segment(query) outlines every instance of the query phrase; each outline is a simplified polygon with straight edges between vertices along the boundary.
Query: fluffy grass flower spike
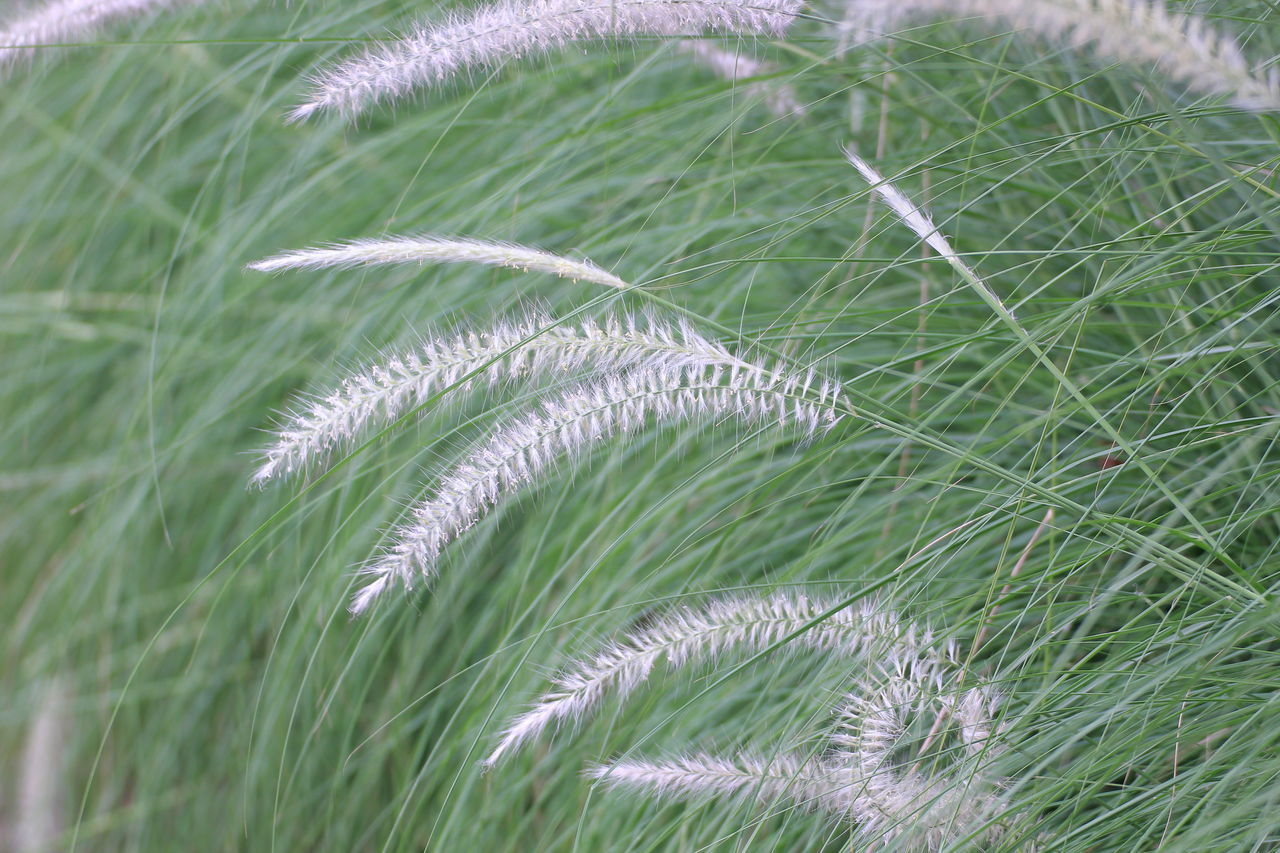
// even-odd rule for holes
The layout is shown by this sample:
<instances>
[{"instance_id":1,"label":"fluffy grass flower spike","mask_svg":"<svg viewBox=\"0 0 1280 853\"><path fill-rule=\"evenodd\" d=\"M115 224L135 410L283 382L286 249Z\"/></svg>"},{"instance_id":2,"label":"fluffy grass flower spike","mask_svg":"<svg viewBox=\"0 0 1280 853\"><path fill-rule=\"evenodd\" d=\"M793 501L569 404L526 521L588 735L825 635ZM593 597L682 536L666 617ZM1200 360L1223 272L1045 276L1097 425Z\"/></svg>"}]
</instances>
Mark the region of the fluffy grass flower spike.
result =
<instances>
[{"instance_id":1,"label":"fluffy grass flower spike","mask_svg":"<svg viewBox=\"0 0 1280 853\"><path fill-rule=\"evenodd\" d=\"M869 163L856 154L851 148L844 148L846 157L876 194L882 199L895 215L936 252L954 266L960 267L963 271L976 278L976 274L963 262L947 240L940 232L927 213L915 204L899 189L888 181Z\"/></svg>"},{"instance_id":2,"label":"fluffy grass flower spike","mask_svg":"<svg viewBox=\"0 0 1280 853\"><path fill-rule=\"evenodd\" d=\"M713 661L729 651L762 652L791 635L800 632L791 648L804 648L855 657L877 648L895 656L908 649L913 657L934 646L932 632L907 621L873 601L839 610L835 599L780 594L765 598L732 598L713 601L702 609L680 608L606 646L597 653L569 664L553 680L553 686L526 711L512 720L484 764L490 767L551 726L580 722L612 694L624 699L646 681L655 666L664 660L673 668Z\"/></svg>"},{"instance_id":3,"label":"fluffy grass flower spike","mask_svg":"<svg viewBox=\"0 0 1280 853\"><path fill-rule=\"evenodd\" d=\"M506 0L443 23L422 23L408 36L321 71L313 80L314 87L309 99L289 113L290 120L300 121L321 110L333 110L350 119L379 102L398 99L421 87L442 83L459 74L588 39L621 38L644 35L698 35L711 32L745 35L779 35L787 28L802 5L800 0L529 0Z\"/></svg>"},{"instance_id":4,"label":"fluffy grass flower spike","mask_svg":"<svg viewBox=\"0 0 1280 853\"><path fill-rule=\"evenodd\" d=\"M1215 31L1202 17L1171 11L1162 0L848 0L847 20L863 23L848 25L885 32L908 19L919 17L949 20L972 18L1067 43L1078 49L1088 47L1101 57L1140 66L1156 66L1165 74L1202 93L1228 96L1233 104L1246 110L1269 111L1280 109L1280 79L1275 70L1255 70L1233 38Z\"/></svg>"},{"instance_id":5,"label":"fluffy grass flower spike","mask_svg":"<svg viewBox=\"0 0 1280 853\"><path fill-rule=\"evenodd\" d=\"M7 21L0 30L0 73L29 57L41 46L91 39L104 27L117 21L138 17L181 4L193 4L201 0L55 0L43 6L24 11Z\"/></svg>"},{"instance_id":6,"label":"fluffy grass flower spike","mask_svg":"<svg viewBox=\"0 0 1280 853\"><path fill-rule=\"evenodd\" d=\"M1006 730L996 718L999 696L993 689L964 689L960 683L961 672L949 653L889 635L880 647L872 646L868 669L837 712L837 726L829 739L830 749L819 754L781 753L767 757L744 752L728 758L701 752L665 760L625 759L589 768L588 775L613 789L666 798L749 798L768 803L786 802L854 823L858 841L872 849L938 851L968 840L981 846L998 840L1012 827L1001 792L1006 782L991 775L989 758L1000 753L997 736ZM943 764L931 759L929 773L917 766L934 739L944 714L958 722L962 749ZM920 751L907 732L914 722L921 729L933 722Z\"/></svg>"},{"instance_id":7,"label":"fluffy grass flower spike","mask_svg":"<svg viewBox=\"0 0 1280 853\"><path fill-rule=\"evenodd\" d=\"M855 799L851 793L861 781L849 767L791 754L760 755L742 752L729 757L700 752L663 760L629 759L589 766L584 774L610 789L660 798L705 800L716 798L751 799L761 803L788 802L805 809L844 817Z\"/></svg>"},{"instance_id":8,"label":"fluffy grass flower spike","mask_svg":"<svg viewBox=\"0 0 1280 853\"><path fill-rule=\"evenodd\" d=\"M847 160L897 217L905 225L950 265L961 277L1005 322L1020 330L1012 313L973 268L968 265L955 250L933 222L928 213L911 201L909 197L896 186L884 178L877 169L861 157L849 146L843 149ZM1035 354L1040 351L1029 341L1028 345Z\"/></svg>"},{"instance_id":9,"label":"fluffy grass flower spike","mask_svg":"<svg viewBox=\"0 0 1280 853\"><path fill-rule=\"evenodd\" d=\"M862 834L888 844L897 843L937 851L981 827L981 834L994 838L1005 830L996 817L1006 808L998 793L1001 783L988 777L986 769L1003 748L995 733L1005 730L998 719L999 694L984 688L962 689L954 683L954 674L941 671L930 661L867 680L849 694L838 713L838 727L831 739L838 753L860 780L858 796L849 805ZM902 756L917 752L908 732L913 718L936 721L948 716L959 728L959 750L947 757L949 767L932 774L925 773Z\"/></svg>"},{"instance_id":10,"label":"fluffy grass flower spike","mask_svg":"<svg viewBox=\"0 0 1280 853\"><path fill-rule=\"evenodd\" d=\"M565 374L580 370L613 371L641 362L666 369L700 365L747 366L719 343L702 336L685 321L673 325L630 315L607 317L601 324L588 319L575 324L560 323L545 314L532 314L524 318L501 322L487 329L425 339L414 349L386 358L351 375L329 392L298 400L292 413L283 418L253 480L262 483L322 461L331 449L355 438L372 424L394 420L409 409L446 390L464 391L478 381L525 380L548 374Z\"/></svg>"},{"instance_id":11,"label":"fluffy grass flower spike","mask_svg":"<svg viewBox=\"0 0 1280 853\"><path fill-rule=\"evenodd\" d=\"M743 56L736 52L727 50L705 39L683 39L678 44L678 50L691 56L694 61L724 80L735 83L740 80L772 73L778 69L771 63ZM804 115L805 110L792 86L780 81L759 81L748 83L742 87L745 97L761 100L769 111L776 117Z\"/></svg>"},{"instance_id":12,"label":"fluffy grass flower spike","mask_svg":"<svg viewBox=\"0 0 1280 853\"><path fill-rule=\"evenodd\" d=\"M247 269L265 272L277 272L294 269L350 268L396 264L467 263L546 273L567 279L586 281L622 289L630 287L627 282L587 260L570 258L513 243L423 235L360 240L282 253L247 265Z\"/></svg>"},{"instance_id":13,"label":"fluffy grass flower spike","mask_svg":"<svg viewBox=\"0 0 1280 853\"><path fill-rule=\"evenodd\" d=\"M443 549L508 494L540 479L561 460L583 457L600 444L638 431L651 423L664 424L715 421L734 418L750 422L797 426L810 435L829 428L850 410L838 385L810 373L798 376L762 367L695 366L672 370L665 365L645 365L600 381L584 384L497 428L465 461L442 479L433 496L412 507L410 520L393 533L394 545L366 571L374 578L355 598L350 610L361 613L396 579L407 588L434 574L436 561Z\"/></svg>"}]
</instances>

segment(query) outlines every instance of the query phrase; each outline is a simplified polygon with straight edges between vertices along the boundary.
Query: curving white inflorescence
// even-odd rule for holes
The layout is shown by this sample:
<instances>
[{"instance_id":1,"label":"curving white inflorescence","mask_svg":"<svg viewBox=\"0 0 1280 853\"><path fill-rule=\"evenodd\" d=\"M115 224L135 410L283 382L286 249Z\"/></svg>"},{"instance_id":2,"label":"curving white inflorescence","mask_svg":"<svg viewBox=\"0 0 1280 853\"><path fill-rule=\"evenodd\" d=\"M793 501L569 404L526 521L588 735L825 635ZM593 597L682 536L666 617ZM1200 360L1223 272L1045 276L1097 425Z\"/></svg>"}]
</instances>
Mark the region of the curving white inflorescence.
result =
<instances>
[{"instance_id":1,"label":"curving white inflorescence","mask_svg":"<svg viewBox=\"0 0 1280 853\"><path fill-rule=\"evenodd\" d=\"M321 110L332 110L350 118L383 101L399 98L420 87L442 83L459 74L588 39L623 38L644 35L685 36L716 32L744 35L778 35L785 31L802 5L800 0L524 0L505 0L444 22L420 24L411 34L325 69L313 78L313 90L309 99L289 113L292 121L302 120Z\"/></svg>"},{"instance_id":2,"label":"curving white inflorescence","mask_svg":"<svg viewBox=\"0 0 1280 853\"><path fill-rule=\"evenodd\" d=\"M899 188L889 182L868 162L860 157L850 148L845 148L844 152L848 161L859 173L871 188L900 220L922 240L949 263L976 280L977 276L963 261L926 212L909 199Z\"/></svg>"},{"instance_id":3,"label":"curving white inflorescence","mask_svg":"<svg viewBox=\"0 0 1280 853\"><path fill-rule=\"evenodd\" d=\"M737 52L727 50L705 39L683 39L677 45L678 50L691 56L696 62L722 79L735 83L740 80L773 73L778 69L771 63L744 56ZM803 115L806 111L792 86L786 83L774 80L749 82L742 88L745 97L759 99L773 115L778 117Z\"/></svg>"},{"instance_id":4,"label":"curving white inflorescence","mask_svg":"<svg viewBox=\"0 0 1280 853\"><path fill-rule=\"evenodd\" d=\"M909 20L919 18L943 20L978 20L1065 42L1077 49L1089 47L1101 58L1143 66L1156 66L1166 75L1201 93L1225 95L1239 108L1260 111L1280 110L1280 74L1253 68L1234 39L1213 29L1202 17L1170 10L1162 0L847 0L844 28L866 37L871 33L885 34Z\"/></svg>"},{"instance_id":5,"label":"curving white inflorescence","mask_svg":"<svg viewBox=\"0 0 1280 853\"><path fill-rule=\"evenodd\" d=\"M698 611L685 607L672 611L648 626L632 632L592 656L570 663L553 680L552 685L527 711L512 720L484 764L489 767L550 727L579 722L591 713L611 694L623 700L646 681L655 666L664 660L673 668L713 661L729 651L762 652L796 633L795 641L786 647L818 650L846 656L858 656L876 648L891 656L933 648L933 634L872 602L837 610L838 600L797 595L778 595L767 598L733 598L715 601Z\"/></svg>"},{"instance_id":6,"label":"curving white inflorescence","mask_svg":"<svg viewBox=\"0 0 1280 853\"><path fill-rule=\"evenodd\" d=\"M1004 747L999 738L1008 726L1000 721L1000 708L1004 700L1003 695L993 687L985 686L970 689L959 694L945 696L947 712L957 724L967 754L973 757L983 756L989 758L1002 752Z\"/></svg>"},{"instance_id":7,"label":"curving white inflorescence","mask_svg":"<svg viewBox=\"0 0 1280 853\"><path fill-rule=\"evenodd\" d=\"M696 753L659 761L638 759L588 766L586 775L613 789L659 797L682 798L749 798L761 802L790 801L804 808L844 815L856 798L858 780L851 768L784 753L766 756L740 753L730 758L704 753Z\"/></svg>"},{"instance_id":8,"label":"curving white inflorescence","mask_svg":"<svg viewBox=\"0 0 1280 853\"><path fill-rule=\"evenodd\" d=\"M730 758L700 753L659 761L631 758L589 768L588 775L609 787L652 796L692 798L736 797L768 802L783 801L854 823L858 841L872 849L940 851L966 842L982 846L999 841L1013 827L1002 792L1004 780L991 776L991 759L1000 753L1005 726L998 719L999 693L990 687L963 689L959 683L960 672L950 646L937 647L924 634L895 636L890 630L883 646L871 646L869 671L837 711L837 725L825 754L736 755ZM946 767L924 773L907 732L912 720L937 723L945 716L955 722L962 748ZM892 615L893 626L909 624ZM1021 849L1032 849L1034 842L1024 842Z\"/></svg>"},{"instance_id":9,"label":"curving white inflorescence","mask_svg":"<svg viewBox=\"0 0 1280 853\"><path fill-rule=\"evenodd\" d=\"M850 815L859 825L859 834L889 847L902 846L936 851L970 835L995 841L1007 828L997 817L1007 808L999 795L1000 781L987 778L986 768L1001 751L1001 743L991 735L1000 728L994 691L988 688L961 689L951 683L954 673L945 673L936 661L919 661L876 682L870 680L850 693L838 713L839 725L831 740L844 762L858 777L857 796L850 800ZM979 761L966 765L961 756L952 756L948 770L928 776L894 754L903 747L912 717L934 720L947 715L958 725L964 755Z\"/></svg>"},{"instance_id":10,"label":"curving white inflorescence","mask_svg":"<svg viewBox=\"0 0 1280 853\"><path fill-rule=\"evenodd\" d=\"M527 379L550 374L561 375L584 369L615 371L641 362L659 371L706 365L747 368L746 364L720 344L701 335L685 321L673 325L630 315L610 317L599 323L587 319L570 326L540 313L499 323L489 329L424 340L416 349L382 360L348 377L328 393L301 399L281 423L253 479L258 484L321 460L334 448L355 438L373 423L391 421L443 390L464 391L477 382Z\"/></svg>"},{"instance_id":11,"label":"curving white inflorescence","mask_svg":"<svg viewBox=\"0 0 1280 853\"><path fill-rule=\"evenodd\" d=\"M641 364L624 373L577 387L498 428L459 466L443 478L433 495L412 508L410 521L393 532L394 545L366 571L374 579L356 595L350 610L359 614L396 579L407 588L434 574L435 562L446 545L470 527L505 496L545 475L560 460L581 457L601 443L654 424L735 418L751 422L798 426L809 435L831 427L850 409L838 384L809 373L799 376L756 366L695 366L672 369Z\"/></svg>"},{"instance_id":12,"label":"curving white inflorescence","mask_svg":"<svg viewBox=\"0 0 1280 853\"><path fill-rule=\"evenodd\" d=\"M202 0L55 0L42 6L25 10L0 26L0 72L31 56L40 47L93 39L101 28L116 21L143 16L149 13L182 4L194 4Z\"/></svg>"},{"instance_id":13,"label":"curving white inflorescence","mask_svg":"<svg viewBox=\"0 0 1280 853\"><path fill-rule=\"evenodd\" d=\"M844 152L848 161L899 219L905 225L949 264L969 286L975 290L1000 317L1020 331L1013 314L987 284L962 258L938 229L927 212L916 204L896 186L890 183L869 163L860 157L850 148L845 148ZM1036 353L1034 342L1027 344Z\"/></svg>"},{"instance_id":14,"label":"curving white inflorescence","mask_svg":"<svg viewBox=\"0 0 1280 853\"><path fill-rule=\"evenodd\" d=\"M586 259L575 259L512 243L472 239L421 235L359 240L286 252L247 265L247 269L265 272L276 272L293 269L352 268L377 265L447 263L468 263L547 273L566 279L586 281L626 290L630 284Z\"/></svg>"}]
</instances>

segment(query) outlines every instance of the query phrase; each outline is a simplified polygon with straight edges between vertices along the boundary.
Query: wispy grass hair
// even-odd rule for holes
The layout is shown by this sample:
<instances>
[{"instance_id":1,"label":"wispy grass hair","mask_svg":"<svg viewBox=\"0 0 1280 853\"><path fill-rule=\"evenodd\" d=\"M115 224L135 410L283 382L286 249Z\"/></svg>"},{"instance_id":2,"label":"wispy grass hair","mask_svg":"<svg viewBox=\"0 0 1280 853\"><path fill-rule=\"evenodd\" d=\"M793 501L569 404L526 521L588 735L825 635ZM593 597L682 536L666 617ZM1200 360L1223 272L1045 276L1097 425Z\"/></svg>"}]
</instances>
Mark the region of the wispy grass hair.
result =
<instances>
[{"instance_id":1,"label":"wispy grass hair","mask_svg":"<svg viewBox=\"0 0 1280 853\"><path fill-rule=\"evenodd\" d=\"M347 269L359 267L402 264L467 263L546 273L567 279L587 281L621 289L630 287L627 282L586 259L575 259L512 243L465 238L422 235L359 240L286 252L248 264L247 269L264 272L306 269Z\"/></svg>"},{"instance_id":2,"label":"wispy grass hair","mask_svg":"<svg viewBox=\"0 0 1280 853\"><path fill-rule=\"evenodd\" d=\"M114 22L141 17L153 12L184 4L193 5L203 0L53 0L44 5L25 9L13 15L0 26L0 75L24 59L29 59L39 47L92 39L104 27Z\"/></svg>"},{"instance_id":3,"label":"wispy grass hair","mask_svg":"<svg viewBox=\"0 0 1280 853\"><path fill-rule=\"evenodd\" d=\"M442 83L461 73L588 39L621 38L642 35L683 36L717 32L742 35L778 35L785 31L802 5L800 0L506 0L442 22L425 22L417 25L409 35L323 70L314 76L311 96L288 115L291 121L301 120L325 109L351 118L380 102L397 99L420 87Z\"/></svg>"},{"instance_id":4,"label":"wispy grass hair","mask_svg":"<svg viewBox=\"0 0 1280 853\"><path fill-rule=\"evenodd\" d=\"M853 823L858 840L871 848L937 852L967 840L984 846L999 840L1013 825L1003 793L1005 780L992 776L990 758L999 754L1001 745L993 736L1006 730L997 717L1000 696L991 688L962 688L960 669L945 646L942 650L911 635L897 636L891 631L866 651L866 668L838 710L829 749L766 755L741 753L728 758L705 753L686 754L659 761L627 758L589 768L588 775L613 789L659 797L694 798L728 797L787 802ZM922 753L907 736L910 721L933 724L924 746L930 745L944 716L949 716L960 726L961 754L927 772L919 767ZM842 644L835 644L830 651L850 651ZM894 626L906 624L894 617Z\"/></svg>"},{"instance_id":5,"label":"wispy grass hair","mask_svg":"<svg viewBox=\"0 0 1280 853\"><path fill-rule=\"evenodd\" d=\"M766 598L731 598L714 601L701 608L682 607L656 619L652 624L631 632L592 655L569 664L553 679L553 686L526 711L512 720L484 764L490 767L552 725L582 722L610 693L623 699L643 684L660 660L675 668L714 660L730 650L760 652L798 632L793 647L819 650L833 655L858 656L875 649L889 656L905 654L937 654L934 637L927 627L916 626L873 600L839 610L836 599L780 594Z\"/></svg>"},{"instance_id":6,"label":"wispy grass hair","mask_svg":"<svg viewBox=\"0 0 1280 853\"><path fill-rule=\"evenodd\" d=\"M614 371L642 362L656 369L712 365L746 368L746 363L728 351L723 345L698 333L688 322L664 323L647 316L621 315L606 317L602 322L586 319L573 323L560 322L545 313L534 312L524 317L498 322L486 329L459 331L451 335L425 337L415 348L384 358L347 377L334 390L296 400L293 411L283 417L253 479L258 484L323 461L331 450L361 435L371 424L392 421L414 406L425 404L435 393L466 391L479 381L493 384L503 380L525 381L551 374L563 376L584 370Z\"/></svg>"},{"instance_id":7,"label":"wispy grass hair","mask_svg":"<svg viewBox=\"0 0 1280 853\"><path fill-rule=\"evenodd\" d=\"M351 611L361 613L396 580L408 589L434 574L436 561L445 547L504 497L523 486L539 480L561 460L582 457L599 444L636 431L651 423L664 424L733 419L795 427L811 435L831 427L851 410L838 384L811 373L796 375L783 368L755 366L692 366L673 370L665 366L641 365L624 373L577 387L501 425L442 480L431 497L413 506L410 519L393 533L393 545L365 572L374 579L354 598Z\"/></svg>"},{"instance_id":8,"label":"wispy grass hair","mask_svg":"<svg viewBox=\"0 0 1280 853\"><path fill-rule=\"evenodd\" d=\"M1170 10L1163 0L847 0L846 27L884 33L910 19L975 20L997 26L1009 26L1021 32L1067 43L1076 48L1090 48L1101 57L1138 66L1155 66L1170 77L1201 93L1227 95L1233 104L1245 110L1271 111L1280 109L1280 76L1275 69L1255 69L1233 38L1212 28L1203 17Z\"/></svg>"}]
</instances>

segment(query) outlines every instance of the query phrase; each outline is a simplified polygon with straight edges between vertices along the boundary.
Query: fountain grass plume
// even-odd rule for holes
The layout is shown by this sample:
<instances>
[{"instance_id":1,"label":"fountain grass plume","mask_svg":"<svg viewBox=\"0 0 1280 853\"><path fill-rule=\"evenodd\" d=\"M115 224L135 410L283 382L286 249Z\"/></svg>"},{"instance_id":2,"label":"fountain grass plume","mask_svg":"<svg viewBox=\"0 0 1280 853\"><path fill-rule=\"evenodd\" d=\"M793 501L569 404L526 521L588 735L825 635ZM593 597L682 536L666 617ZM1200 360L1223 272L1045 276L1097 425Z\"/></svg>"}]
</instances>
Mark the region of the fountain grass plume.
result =
<instances>
[{"instance_id":1,"label":"fountain grass plume","mask_svg":"<svg viewBox=\"0 0 1280 853\"><path fill-rule=\"evenodd\" d=\"M1166 75L1201 93L1227 96L1236 107L1256 111L1280 110L1280 73L1254 68L1233 38L1212 28L1203 17L1170 10L1162 0L847 0L846 28L883 34L910 19L977 20L1066 43L1075 48L1089 48L1101 58L1141 66L1155 66Z\"/></svg>"},{"instance_id":2,"label":"fountain grass plume","mask_svg":"<svg viewBox=\"0 0 1280 853\"><path fill-rule=\"evenodd\" d=\"M115 22L143 16L152 12L183 4L194 4L202 0L55 0L42 6L25 9L13 16L0 27L0 75L20 61L31 57L38 48L94 39L102 28Z\"/></svg>"},{"instance_id":3,"label":"fountain grass plume","mask_svg":"<svg viewBox=\"0 0 1280 853\"><path fill-rule=\"evenodd\" d=\"M349 119L382 102L400 98L421 87L440 84L464 73L583 40L647 35L688 36L714 32L742 35L781 35L802 6L800 0L507 0L442 21L418 24L410 34L320 71L313 78L311 96L288 115L291 121L301 121L320 111L334 111Z\"/></svg>"},{"instance_id":4,"label":"fountain grass plume","mask_svg":"<svg viewBox=\"0 0 1280 853\"><path fill-rule=\"evenodd\" d=\"M860 157L852 148L846 147L844 151L846 157L876 194L881 198L894 214L936 252L954 266L959 265L972 277L976 278L976 274L963 262L947 240L939 231L925 211L916 205L899 189L888 181L868 162Z\"/></svg>"},{"instance_id":5,"label":"fountain grass plume","mask_svg":"<svg viewBox=\"0 0 1280 853\"><path fill-rule=\"evenodd\" d=\"M463 238L422 235L359 240L286 252L248 264L246 269L264 272L277 272L296 269L352 268L377 265L447 263L468 263L500 267L528 272L542 272L568 279L586 281L620 289L629 289L627 282L586 259L575 259L512 243Z\"/></svg>"},{"instance_id":6,"label":"fountain grass plume","mask_svg":"<svg viewBox=\"0 0 1280 853\"><path fill-rule=\"evenodd\" d=\"M998 753L971 738L997 731L993 690L962 690L951 650L911 644L900 653L875 660L840 708L830 750L768 755L740 753L730 758L704 753L681 755L667 760L625 759L589 767L587 775L614 789L663 798L737 798L769 803L782 801L854 823L857 840L870 848L936 852L970 842L982 849L1001 840L1013 826L1001 791L1005 781L990 777L987 759ZM922 760L907 735L910 721L935 722L925 744L935 736L940 712L956 715L965 747L980 745L982 762L970 751L928 774L915 766Z\"/></svg>"},{"instance_id":7,"label":"fountain grass plume","mask_svg":"<svg viewBox=\"0 0 1280 853\"><path fill-rule=\"evenodd\" d=\"M937 227L926 211L914 203L904 192L884 178L875 167L861 157L850 147L845 147L844 153L848 161L897 217L905 225L950 265L961 277L1004 320L1021 332L1013 313L979 275L963 259ZM1038 353L1033 341L1027 345Z\"/></svg>"},{"instance_id":8,"label":"fountain grass plume","mask_svg":"<svg viewBox=\"0 0 1280 853\"><path fill-rule=\"evenodd\" d=\"M846 815L855 799L858 781L851 769L788 753L769 755L741 753L728 757L705 753L693 753L664 760L626 759L588 766L584 774L613 790L661 798L688 799L735 798L765 803L790 802L807 809Z\"/></svg>"},{"instance_id":9,"label":"fountain grass plume","mask_svg":"<svg viewBox=\"0 0 1280 853\"><path fill-rule=\"evenodd\" d=\"M730 419L783 426L793 425L809 436L828 429L851 410L838 384L809 373L794 375L781 368L753 366L696 366L671 369L666 366L641 365L625 372L575 388L500 426L457 467L442 478L433 495L412 507L409 520L395 530L391 547L364 572L374 579L357 594L351 606L352 613L361 613L397 579L407 590L434 574L436 561L445 547L511 493L546 476L560 461L581 458L600 444L633 433L650 424L714 422Z\"/></svg>"},{"instance_id":10,"label":"fountain grass plume","mask_svg":"<svg viewBox=\"0 0 1280 853\"><path fill-rule=\"evenodd\" d=\"M552 685L531 707L510 722L484 764L490 767L551 726L580 722L612 694L624 700L647 680L655 666L664 661L674 668L714 661L730 650L760 653L794 634L798 634L787 649L812 649L845 656L860 656L875 648L887 655L919 655L934 645L933 635L873 601L837 610L838 599L781 594L765 598L731 598L714 601L697 610L683 606L628 634L593 655L568 664L553 680Z\"/></svg>"},{"instance_id":11,"label":"fountain grass plume","mask_svg":"<svg viewBox=\"0 0 1280 853\"><path fill-rule=\"evenodd\" d=\"M839 757L860 777L860 796L852 806L861 835L885 845L901 845L933 851L946 848L969 836L996 841L1009 827L999 816L1007 809L1000 793L1005 781L990 776L990 763L1003 752L1004 744L995 734L1003 734L1006 728L997 716L1001 696L991 687L961 688L954 660L938 656L898 660L898 666L869 674L849 693L837 713L837 726L830 739ZM940 723L949 718L958 730L958 748L948 749L946 755L929 760L935 770L926 774L916 765L940 732ZM913 718L932 724L922 746L907 733Z\"/></svg>"},{"instance_id":12,"label":"fountain grass plume","mask_svg":"<svg viewBox=\"0 0 1280 853\"><path fill-rule=\"evenodd\" d=\"M535 312L524 317L496 323L487 329L462 331L450 336L427 337L411 350L389 356L345 378L338 387L318 395L300 398L281 421L252 481L259 484L323 461L333 449L350 442L373 424L389 422L441 392L462 392L481 382L528 380L547 375L568 375L581 370L614 371L642 362L657 370L706 365L746 368L747 364L728 351L723 345L698 333L688 322L664 323L647 316L625 315L607 317L601 322L586 319L573 323L560 322L545 313Z\"/></svg>"},{"instance_id":13,"label":"fountain grass plume","mask_svg":"<svg viewBox=\"0 0 1280 853\"><path fill-rule=\"evenodd\" d=\"M71 688L64 677L56 677L43 686L31 711L30 725L20 763L12 764L7 795L11 797L13 808L8 816L12 822L9 827L0 826L0 842L7 840L13 853L39 853L64 848L67 823L67 801L73 788L68 759L69 749L75 730L70 708L72 701Z\"/></svg>"},{"instance_id":14,"label":"fountain grass plume","mask_svg":"<svg viewBox=\"0 0 1280 853\"><path fill-rule=\"evenodd\" d=\"M776 72L778 68L771 63L747 57L736 51L730 51L706 39L684 39L677 43L677 50L691 56L695 62L722 79L732 83ZM742 93L748 98L761 100L772 115L779 117L804 115L806 111L792 86L778 80L764 80L745 83Z\"/></svg>"}]
</instances>

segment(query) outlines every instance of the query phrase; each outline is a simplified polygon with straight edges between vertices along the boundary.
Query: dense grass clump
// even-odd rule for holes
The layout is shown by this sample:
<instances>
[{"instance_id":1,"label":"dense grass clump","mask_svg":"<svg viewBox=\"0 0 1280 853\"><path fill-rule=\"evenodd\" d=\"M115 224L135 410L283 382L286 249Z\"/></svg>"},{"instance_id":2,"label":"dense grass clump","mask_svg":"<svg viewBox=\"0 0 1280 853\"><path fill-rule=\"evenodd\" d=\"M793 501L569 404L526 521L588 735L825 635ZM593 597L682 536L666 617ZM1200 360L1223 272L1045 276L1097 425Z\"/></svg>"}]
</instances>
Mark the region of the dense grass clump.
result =
<instances>
[{"instance_id":1,"label":"dense grass clump","mask_svg":"<svg viewBox=\"0 0 1280 853\"><path fill-rule=\"evenodd\" d=\"M284 123L323 69L344 69L395 31L424 39L493 11L358 2L296 5L183 4L74 35L7 67L0 107L0 566L0 848L20 850L303 850L864 850L884 839L934 849L1090 851L1272 849L1279 795L1280 327L1280 122L1267 104L1280 33L1268 4L1231 0L1178 5L1182 18L1135 0L1170 57L1212 57L1231 86L1072 24L1061 36L973 0L965 19L856 17L875 3L811 4L781 23L609 29L596 12L584 30L382 98L362 99L360 119ZM494 435L569 400L585 439L551 434L546 463L529 463L432 553L434 576L352 618L346 608L370 564ZM636 386L636 353L557 364L521 348L612 335L620 347L694 346L705 361L665 353L661 376L698 374L715 401L741 382L774 406L710 408L704 419L649 412L614 431L588 403ZM272 428L333 389L389 388L384 359L436 341L458 357L422 382L415 371L352 428L317 440L324 461L248 489ZM483 264L352 264L266 276L245 265L299 246L380 246L416 234L466 235ZM512 724L609 654L655 638L626 672L626 690L547 717L489 770L482 765ZM742 606L757 620L705 654L669 655L661 631ZM871 624L891 611L910 643L826 642L848 620ZM714 64L675 38L692 35L719 49ZM668 391L673 412L700 405L685 387ZM1072 14L1117 13L1117 2L1080 2ZM827 410L798 408L816 392Z\"/></svg>"}]
</instances>

